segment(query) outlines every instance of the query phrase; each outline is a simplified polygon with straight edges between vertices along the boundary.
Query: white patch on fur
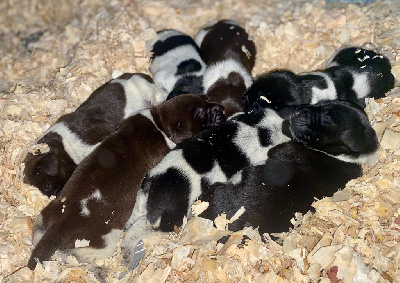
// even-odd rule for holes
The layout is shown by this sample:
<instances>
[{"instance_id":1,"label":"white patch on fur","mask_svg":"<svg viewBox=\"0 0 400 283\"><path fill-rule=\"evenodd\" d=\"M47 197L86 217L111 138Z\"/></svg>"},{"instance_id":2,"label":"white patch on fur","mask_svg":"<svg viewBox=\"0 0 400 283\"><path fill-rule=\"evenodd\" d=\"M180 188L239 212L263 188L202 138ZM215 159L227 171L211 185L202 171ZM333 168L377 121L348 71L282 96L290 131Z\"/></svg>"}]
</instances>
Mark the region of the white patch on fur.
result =
<instances>
[{"instance_id":1,"label":"white patch on fur","mask_svg":"<svg viewBox=\"0 0 400 283\"><path fill-rule=\"evenodd\" d=\"M167 93L170 93L173 89L180 76L175 76L179 64L184 61L191 59L197 60L201 64L202 68L198 71L190 73L184 75L194 75L201 76L205 72L206 66L196 49L193 45L188 44L181 46L177 47L167 52L160 56L155 57L151 63L150 70L153 75L153 77L155 84Z\"/></svg>"},{"instance_id":2,"label":"white patch on fur","mask_svg":"<svg viewBox=\"0 0 400 283\"><path fill-rule=\"evenodd\" d=\"M163 136L166 142L167 146L171 149L175 148L176 144L169 138L167 136L164 132L159 129L155 123L152 115L150 109L149 109L141 112L141 114L147 118L152 122L154 126Z\"/></svg>"},{"instance_id":3,"label":"white patch on fur","mask_svg":"<svg viewBox=\"0 0 400 283\"><path fill-rule=\"evenodd\" d=\"M239 171L232 176L229 180L233 185L236 185L240 183L242 179L242 171L243 170Z\"/></svg>"},{"instance_id":4,"label":"white patch on fur","mask_svg":"<svg viewBox=\"0 0 400 283\"><path fill-rule=\"evenodd\" d=\"M187 162L183 156L182 150L175 150L170 152L163 158L161 162L156 165L149 173L149 177L152 177L156 175L163 174L170 168L174 168L178 170L181 174L187 177L189 182L189 186L191 189L189 198L189 202L190 206L201 194L201 175L196 172Z\"/></svg>"},{"instance_id":5,"label":"white patch on fur","mask_svg":"<svg viewBox=\"0 0 400 283\"><path fill-rule=\"evenodd\" d=\"M98 259L105 259L111 256L115 253L117 244L122 234L122 230L116 229L112 229L109 233L103 236L102 237L105 243L105 248L99 249L88 247L76 248L69 251L77 257L81 261L87 262L91 262Z\"/></svg>"},{"instance_id":6,"label":"white patch on fur","mask_svg":"<svg viewBox=\"0 0 400 283\"><path fill-rule=\"evenodd\" d=\"M156 85L147 81L147 80L139 75L133 75L130 79L126 80L122 79L115 79L110 83L119 83L124 87L126 100L126 105L124 111L124 119L144 109L150 108L154 106L158 105L166 99L166 97Z\"/></svg>"},{"instance_id":7,"label":"white patch on fur","mask_svg":"<svg viewBox=\"0 0 400 283\"><path fill-rule=\"evenodd\" d=\"M352 74L354 81L352 88L354 90L357 95L357 96L359 99L367 97L370 92L370 87L368 78L367 74L363 73L359 74L359 73L352 72Z\"/></svg>"},{"instance_id":8,"label":"white patch on fur","mask_svg":"<svg viewBox=\"0 0 400 283\"><path fill-rule=\"evenodd\" d=\"M83 216L87 217L90 216L90 211L87 206L87 203L92 200L96 201L98 202L102 200L103 198L100 191L97 188L89 197L85 198L80 201L81 205L81 210L80 214Z\"/></svg>"},{"instance_id":9,"label":"white patch on fur","mask_svg":"<svg viewBox=\"0 0 400 283\"><path fill-rule=\"evenodd\" d=\"M217 182L221 182L226 183L228 180L227 176L224 174L220 166L217 162L214 162L212 169L203 176L205 178L211 183L209 184L214 184ZM195 200L193 202L197 199L198 195Z\"/></svg>"},{"instance_id":10,"label":"white patch on fur","mask_svg":"<svg viewBox=\"0 0 400 283\"><path fill-rule=\"evenodd\" d=\"M147 207L148 194L144 193L142 189L140 189L137 194L135 205L133 209L130 217L125 225L124 230L128 230L139 218L144 217L147 215Z\"/></svg>"},{"instance_id":11,"label":"white patch on fur","mask_svg":"<svg viewBox=\"0 0 400 283\"><path fill-rule=\"evenodd\" d=\"M146 48L148 49L152 49L155 43L159 41L163 41L173 36L186 35L176 30L171 29L173 30L171 30L166 30L158 33L156 37L153 39L147 41L146 44Z\"/></svg>"},{"instance_id":12,"label":"white patch on fur","mask_svg":"<svg viewBox=\"0 0 400 283\"><path fill-rule=\"evenodd\" d=\"M270 109L266 109L264 112L264 116L257 126L258 127L252 127L248 125L238 121L239 129L236 136L233 141L242 151L246 155L250 162L252 166L263 164L268 158L268 152L271 147L276 145L290 140L287 136L282 133L282 125L283 119L274 111ZM271 143L269 146L263 147L260 142L258 135L258 128L269 128L271 135L270 137Z\"/></svg>"},{"instance_id":13,"label":"white patch on fur","mask_svg":"<svg viewBox=\"0 0 400 283\"><path fill-rule=\"evenodd\" d=\"M358 158L354 157L342 154L343 155L337 155L337 156L329 154L325 152L324 153L335 158L345 162L358 164L372 166L376 164L378 160L379 151L378 150L374 152L373 153L360 155Z\"/></svg>"},{"instance_id":14,"label":"white patch on fur","mask_svg":"<svg viewBox=\"0 0 400 283\"><path fill-rule=\"evenodd\" d=\"M46 230L43 229L43 218L42 214L39 214L35 221L32 236L32 245L34 246L38 245L37 244L43 236L45 234Z\"/></svg>"},{"instance_id":15,"label":"white patch on fur","mask_svg":"<svg viewBox=\"0 0 400 283\"><path fill-rule=\"evenodd\" d=\"M54 132L58 134L62 137L62 142L65 150L74 162L76 164L78 164L87 156L100 145L100 142L93 145L88 144L84 142L74 133L70 130L64 122L60 122L55 124L48 128L48 130L42 135L45 135L50 132Z\"/></svg>"},{"instance_id":16,"label":"white patch on fur","mask_svg":"<svg viewBox=\"0 0 400 283\"><path fill-rule=\"evenodd\" d=\"M320 76L324 78L326 83L327 83L327 88L323 89L321 89L317 87L312 87L312 97L311 104L315 104L320 101L323 100L333 100L337 99L337 94L335 86L333 80L326 74L322 72L312 72L314 73L310 73L300 74L303 75L310 74Z\"/></svg>"},{"instance_id":17,"label":"white patch on fur","mask_svg":"<svg viewBox=\"0 0 400 283\"><path fill-rule=\"evenodd\" d=\"M196 35L194 39L196 44L197 44L197 46L201 47L202 41L203 43L204 38L210 30L211 29L204 29L204 28L200 30Z\"/></svg>"},{"instance_id":18,"label":"white patch on fur","mask_svg":"<svg viewBox=\"0 0 400 283\"><path fill-rule=\"evenodd\" d=\"M210 87L216 83L220 78L226 79L230 73L234 72L239 73L244 80L245 86L247 88L252 84L253 80L251 74L244 68L242 64L232 59L222 61L218 62L207 67L203 77L203 82L204 92L207 93Z\"/></svg>"}]
</instances>

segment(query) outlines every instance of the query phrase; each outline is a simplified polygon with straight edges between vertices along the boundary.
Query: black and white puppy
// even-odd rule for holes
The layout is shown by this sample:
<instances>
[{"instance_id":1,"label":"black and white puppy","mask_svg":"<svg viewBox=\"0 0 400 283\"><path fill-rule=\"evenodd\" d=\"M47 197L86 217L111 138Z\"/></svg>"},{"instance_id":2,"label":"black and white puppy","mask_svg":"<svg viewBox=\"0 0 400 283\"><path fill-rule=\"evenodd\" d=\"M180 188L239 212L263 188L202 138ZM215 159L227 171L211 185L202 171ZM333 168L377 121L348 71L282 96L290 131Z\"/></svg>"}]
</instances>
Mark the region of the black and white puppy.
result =
<instances>
[{"instance_id":1,"label":"black and white puppy","mask_svg":"<svg viewBox=\"0 0 400 283\"><path fill-rule=\"evenodd\" d=\"M89 261L107 258L113 254L123 229L131 214L136 201L136 195L143 179L150 169L156 164L179 142L209 127L225 122L222 106L207 101L205 96L186 94L167 101L154 108L144 110L127 118L116 131L110 135L89 155L81 162L65 185L58 198L51 201L38 217L33 228L33 240L34 248L28 263L29 269L34 269L37 263L50 259L56 250L73 254L83 261Z\"/></svg>"},{"instance_id":2,"label":"black and white puppy","mask_svg":"<svg viewBox=\"0 0 400 283\"><path fill-rule=\"evenodd\" d=\"M156 38L148 42L148 46L152 51L151 63L150 70L153 76L155 84L163 91L166 98L169 99L175 96L185 93L204 94L202 83L202 77L205 70L206 66L201 57L199 48L190 36L173 29L159 31Z\"/></svg>"},{"instance_id":3,"label":"black and white puppy","mask_svg":"<svg viewBox=\"0 0 400 283\"><path fill-rule=\"evenodd\" d=\"M343 100L350 101L359 105L365 108L365 98L369 97L374 98L384 97L385 93L394 87L394 77L391 71L391 66L388 59L382 55L370 50L354 47L339 50L328 63L328 68L324 70L308 73L296 74L288 70L279 70L258 76L253 84L246 92L243 96L246 111L250 111L261 107L279 108L289 105L314 104L323 100Z\"/></svg>"},{"instance_id":4,"label":"black and white puppy","mask_svg":"<svg viewBox=\"0 0 400 283\"><path fill-rule=\"evenodd\" d=\"M88 155L111 133L128 117L139 111L161 103L164 99L162 93L149 76L141 73L127 73L106 83L94 91L85 102L78 107L74 112L64 115L41 136L35 145L44 144L48 146L46 151L38 150L27 154L24 160L25 165L24 174L24 182L38 187L41 192L47 196L58 195L78 164Z\"/></svg>"},{"instance_id":5,"label":"black and white puppy","mask_svg":"<svg viewBox=\"0 0 400 283\"><path fill-rule=\"evenodd\" d=\"M145 178L137 196L137 200L131 216L126 226L127 231L121 247L124 255L125 263L131 262L135 246L140 239L155 230L164 231L172 231L174 227L182 224L183 217L187 215L191 204L202 194L202 185L220 182L224 183L228 182L239 183L241 178L241 171L247 166L264 164L267 158L268 150L275 145L291 140L288 136L284 134L282 129L284 121L273 109L266 109L257 113L246 114L242 113L232 116L230 120L223 124L209 129L192 138L182 142L173 150L167 154L163 160L154 167Z\"/></svg>"},{"instance_id":6,"label":"black and white puppy","mask_svg":"<svg viewBox=\"0 0 400 283\"><path fill-rule=\"evenodd\" d=\"M209 203L209 208L199 216L212 219L225 212L230 219L243 205L245 211L238 220L230 224L228 228L233 231L240 230L247 226L258 227L260 233L286 232L291 225L290 221L296 212L305 213L311 209L311 205L316 198L320 199L326 196L330 196L344 187L349 180L354 179L362 175L362 165L371 157L375 157L378 149L378 141L375 133L361 108L346 102L333 101L327 103L325 107L311 106L299 107L293 115L290 130L295 140L274 147L268 153L268 159L265 164L247 168L243 171L242 181L238 184L217 184L203 188L202 195L198 198Z\"/></svg>"},{"instance_id":7,"label":"black and white puppy","mask_svg":"<svg viewBox=\"0 0 400 283\"><path fill-rule=\"evenodd\" d=\"M213 101L219 103L224 106L227 115L229 116L235 113L243 111L243 101L242 96L246 89L251 85L253 81L251 73L255 63L256 51L255 45L246 31L237 22L230 20L221 20L214 24L202 28L195 37L195 41L200 48L203 59L207 66L203 79L203 85L205 94Z\"/></svg>"},{"instance_id":8,"label":"black and white puppy","mask_svg":"<svg viewBox=\"0 0 400 283\"><path fill-rule=\"evenodd\" d=\"M269 194L253 194L250 188L254 179L253 172L265 168L272 169L271 174L260 178L275 180L277 185L287 184L291 172L279 179L280 168L271 168L275 161L269 161L271 148L294 139L305 149L305 153L299 153L300 162L307 157L307 147L313 148L318 159L319 151L323 154L328 164L330 159L339 164L343 164L343 170L348 169L352 171L343 175L343 179L334 184L338 189L337 184L343 185L345 181L357 176L361 173L361 164L375 156L378 144L375 133L362 109L348 102L332 101L282 110L279 114L271 109L245 114L237 115L227 123L208 130L183 142L165 156L147 175L138 194L137 201L128 225L132 225L125 236L123 247L125 260L131 257L130 253L140 238L155 230L172 231L175 226L180 226L184 216L190 216L191 205L198 199L209 201L211 207L203 213L210 217L222 212L233 213L243 205L247 209L246 197L251 202L256 198L265 196L267 204L273 203L275 199L268 199ZM263 208L256 205L249 208L255 212L244 217L244 223L251 223L253 216L264 221L268 216L255 216L257 208L263 213ZM235 193L244 195L237 195L237 202L232 206L227 198L226 204L222 201L224 192L228 197L234 197ZM318 171L317 161L304 161L306 170L306 162L313 163ZM285 157L283 152L280 163L284 166ZM288 162L295 162L291 156L288 152ZM245 169L260 165L260 169ZM253 225L261 226L257 219ZM218 205L222 206L224 211L219 210ZM292 204L298 208L301 204ZM243 188L243 192L235 188ZM275 185L270 181L269 186Z\"/></svg>"}]
</instances>

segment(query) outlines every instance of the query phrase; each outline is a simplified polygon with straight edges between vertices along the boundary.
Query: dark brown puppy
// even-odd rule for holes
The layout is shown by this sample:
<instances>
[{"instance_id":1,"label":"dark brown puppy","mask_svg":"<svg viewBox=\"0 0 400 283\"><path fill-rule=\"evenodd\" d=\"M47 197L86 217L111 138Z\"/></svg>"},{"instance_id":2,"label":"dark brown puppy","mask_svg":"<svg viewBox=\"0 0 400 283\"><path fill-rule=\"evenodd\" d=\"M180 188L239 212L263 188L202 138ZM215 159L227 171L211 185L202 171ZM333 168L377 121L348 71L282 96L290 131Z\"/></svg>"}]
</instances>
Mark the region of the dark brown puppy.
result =
<instances>
[{"instance_id":1,"label":"dark brown puppy","mask_svg":"<svg viewBox=\"0 0 400 283\"><path fill-rule=\"evenodd\" d=\"M74 254L81 260L86 261L110 257L114 252L118 241L125 225L131 214L136 201L136 194L145 175L154 166L180 141L197 133L210 126L217 125L225 120L222 106L207 101L205 96L189 95L175 97L154 108L145 110L126 119L116 131L105 139L77 168L61 192L60 196L52 201L42 212L36 220L33 231L33 243L35 247L29 260L28 267L34 269L38 261L49 260L56 250Z\"/></svg>"},{"instance_id":2,"label":"dark brown puppy","mask_svg":"<svg viewBox=\"0 0 400 283\"><path fill-rule=\"evenodd\" d=\"M205 94L213 101L219 103L224 106L227 115L229 116L235 113L243 111L242 95L252 83L251 71L255 63L256 50L254 42L250 39L247 33L237 22L229 20L222 20L211 26L207 26L200 30L196 36L195 40L200 48L202 56L207 66L206 70L203 77L203 86Z\"/></svg>"},{"instance_id":3,"label":"dark brown puppy","mask_svg":"<svg viewBox=\"0 0 400 283\"><path fill-rule=\"evenodd\" d=\"M165 97L154 84L151 78L147 75L139 73L126 73L117 78L106 83L94 91L85 102L74 111L59 118L56 123L49 128L37 142L36 145L47 144L47 151L36 149L26 155L25 161L24 182L38 187L41 192L47 196L58 195L77 165L105 139L111 133L119 126L122 121L134 113L165 101Z\"/></svg>"}]
</instances>

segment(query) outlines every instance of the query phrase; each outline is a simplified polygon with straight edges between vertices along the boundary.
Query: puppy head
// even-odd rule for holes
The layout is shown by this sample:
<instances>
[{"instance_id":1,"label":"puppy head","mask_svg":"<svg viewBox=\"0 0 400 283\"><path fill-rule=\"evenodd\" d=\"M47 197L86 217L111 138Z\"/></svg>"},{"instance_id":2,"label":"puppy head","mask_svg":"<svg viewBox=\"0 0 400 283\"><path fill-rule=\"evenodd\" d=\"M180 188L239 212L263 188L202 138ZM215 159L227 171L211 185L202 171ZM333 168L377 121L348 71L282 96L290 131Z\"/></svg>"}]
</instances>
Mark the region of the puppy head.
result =
<instances>
[{"instance_id":1,"label":"puppy head","mask_svg":"<svg viewBox=\"0 0 400 283\"><path fill-rule=\"evenodd\" d=\"M354 162L359 157L375 153L378 148L378 141L375 132L370 125L366 115L363 110L356 105L345 101L327 101L312 105L303 105L295 108L289 120L291 133L296 140L311 148L321 151L339 158L342 156L350 157Z\"/></svg>"},{"instance_id":2,"label":"puppy head","mask_svg":"<svg viewBox=\"0 0 400 283\"><path fill-rule=\"evenodd\" d=\"M253 110L258 110L262 108L266 108L279 109L288 105L298 105L300 100L296 75L290 71L276 71L259 76L243 95L243 101L246 112L250 112Z\"/></svg>"},{"instance_id":3,"label":"puppy head","mask_svg":"<svg viewBox=\"0 0 400 283\"><path fill-rule=\"evenodd\" d=\"M52 195L58 196L62 188L72 173L73 168L69 166L63 162L62 157L57 156L53 150L46 153L34 155L29 152L24 161L25 165L24 175L24 182L34 186L38 188L43 194L50 197Z\"/></svg>"},{"instance_id":4,"label":"puppy head","mask_svg":"<svg viewBox=\"0 0 400 283\"><path fill-rule=\"evenodd\" d=\"M227 120L222 106L208 101L206 96L202 95L187 94L183 94L178 96L174 97L158 106L152 113L157 124L166 134L171 140L177 143L196 134L209 127L221 124Z\"/></svg>"}]
</instances>

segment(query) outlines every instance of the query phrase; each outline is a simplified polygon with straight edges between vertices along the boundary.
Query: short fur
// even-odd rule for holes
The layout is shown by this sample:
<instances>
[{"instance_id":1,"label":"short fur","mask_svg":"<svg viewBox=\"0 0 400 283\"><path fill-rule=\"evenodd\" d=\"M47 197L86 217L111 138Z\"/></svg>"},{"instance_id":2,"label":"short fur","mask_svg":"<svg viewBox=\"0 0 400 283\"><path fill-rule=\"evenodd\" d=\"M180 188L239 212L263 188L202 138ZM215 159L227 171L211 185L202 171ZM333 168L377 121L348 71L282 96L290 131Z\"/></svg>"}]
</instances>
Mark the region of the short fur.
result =
<instances>
[{"instance_id":1,"label":"short fur","mask_svg":"<svg viewBox=\"0 0 400 283\"><path fill-rule=\"evenodd\" d=\"M394 79L388 59L382 55L369 50L354 47L342 49L331 59L327 69L310 73L296 74L288 70L279 70L258 76L253 84L246 92L243 97L246 111L251 111L259 108L270 107L268 108L278 109L287 105L314 104L323 100L344 100L352 102L365 108L365 97L376 98L384 97L386 92L394 87Z\"/></svg>"},{"instance_id":2,"label":"short fur","mask_svg":"<svg viewBox=\"0 0 400 283\"><path fill-rule=\"evenodd\" d=\"M223 105L228 116L232 115L235 113L243 111L243 102L242 95L245 91L252 83L252 79L251 72L255 64L256 50L255 45L245 30L237 22L229 20L221 20L213 25L207 26L200 30L196 36L195 40L200 48L203 58L207 66L204 76L203 83L204 90L207 96L213 101Z\"/></svg>"},{"instance_id":3,"label":"short fur","mask_svg":"<svg viewBox=\"0 0 400 283\"><path fill-rule=\"evenodd\" d=\"M196 43L200 48L203 59L207 66L226 59L232 59L239 62L250 74L255 64L256 52L256 48L254 42L251 40L249 35L244 28L242 28L238 22L231 20L219 20L217 23L203 27L197 34L195 38Z\"/></svg>"},{"instance_id":4,"label":"short fur","mask_svg":"<svg viewBox=\"0 0 400 283\"><path fill-rule=\"evenodd\" d=\"M77 168L61 192L60 196L52 201L42 212L35 223L33 231L33 242L35 246L28 263L29 269L34 269L38 261L49 260L56 250L72 253L84 261L109 257L115 250L116 244L129 217L135 204L137 191L146 173L177 143L208 127L216 125L225 121L222 107L217 104L208 102L204 96L188 95L183 95L165 102L157 107L143 111L126 119L117 130L101 143ZM88 247L76 247L76 240L87 240Z\"/></svg>"},{"instance_id":5,"label":"short fur","mask_svg":"<svg viewBox=\"0 0 400 283\"><path fill-rule=\"evenodd\" d=\"M220 202L224 205L220 199L224 189L219 190L219 197L213 198L213 190L221 184L231 184L225 187L235 189L236 183L240 187L253 178L251 169L245 169L254 166L273 166L273 161L269 162L269 150L279 144L288 142L290 137L302 144L303 147L312 147L318 151L326 152L338 163L347 164L339 160L349 161L353 164L365 163L369 157L375 156L378 146L377 138L362 109L348 102L334 101L299 107L278 113L270 109L252 113L236 115L230 122L208 130L181 143L148 173L138 194L138 200L128 224L132 226L125 236L124 253L125 258L129 258L133 247L139 239L154 229L165 231L172 231L174 227L181 225L184 216L190 216L190 206L198 198L210 201L215 207ZM360 165L350 165L351 173L343 176L346 180L360 174ZM223 207L230 213L237 210L237 206L229 207L229 203ZM279 177L269 176L285 184L285 176ZM246 196L238 196L238 203L245 202ZM258 198L258 195L251 195L250 199ZM244 194L252 194L249 188ZM217 207L209 210L219 212ZM233 196L233 193L227 192L227 196ZM241 177L243 168L246 173ZM274 168L276 173L280 168ZM252 221L250 216L246 221ZM341 186L344 182L338 182Z\"/></svg>"},{"instance_id":6,"label":"short fur","mask_svg":"<svg viewBox=\"0 0 400 283\"><path fill-rule=\"evenodd\" d=\"M311 209L311 205L316 198L320 199L326 196L330 196L345 186L348 181L362 175L361 163L367 161L360 156L372 156L377 152L378 144L376 135L362 110L347 103L336 102L323 113L316 112L318 108L312 106L300 109L301 113L296 114L293 118L300 121L292 125L291 130L293 134L300 142L291 141L272 148L268 153L268 159L264 165L247 168L243 171L242 181L238 184L215 184L204 189L200 199L209 202L209 208L199 216L212 219L225 212L230 219L243 205L245 211L238 220L229 225L229 229L233 231L242 229L246 226L258 227L260 233L287 232L295 213L300 212L304 214ZM327 135L322 135L321 128L328 129ZM306 132L313 132L312 137Z\"/></svg>"},{"instance_id":7,"label":"short fur","mask_svg":"<svg viewBox=\"0 0 400 283\"><path fill-rule=\"evenodd\" d=\"M202 85L202 76L205 70L205 64L201 57L199 48L191 37L176 30L170 29L159 31L156 38L149 43L149 47L151 48L153 53L151 59L151 63L150 70L153 75L155 84L163 90L167 99L184 93L205 94Z\"/></svg>"},{"instance_id":8,"label":"short fur","mask_svg":"<svg viewBox=\"0 0 400 283\"><path fill-rule=\"evenodd\" d=\"M138 73L132 74L128 73L106 83L94 91L85 102L74 111L59 118L56 123L49 128L35 144L47 144L51 150L47 152L40 152L28 153L25 159L24 181L29 184L38 187L41 192L47 196L58 195L78 164L89 154L111 133L120 125L122 121L134 113L160 103L164 100L162 93L153 83L151 78L147 75Z\"/></svg>"}]
</instances>

